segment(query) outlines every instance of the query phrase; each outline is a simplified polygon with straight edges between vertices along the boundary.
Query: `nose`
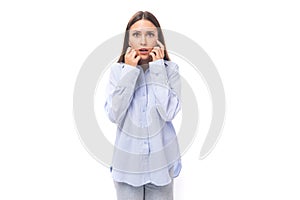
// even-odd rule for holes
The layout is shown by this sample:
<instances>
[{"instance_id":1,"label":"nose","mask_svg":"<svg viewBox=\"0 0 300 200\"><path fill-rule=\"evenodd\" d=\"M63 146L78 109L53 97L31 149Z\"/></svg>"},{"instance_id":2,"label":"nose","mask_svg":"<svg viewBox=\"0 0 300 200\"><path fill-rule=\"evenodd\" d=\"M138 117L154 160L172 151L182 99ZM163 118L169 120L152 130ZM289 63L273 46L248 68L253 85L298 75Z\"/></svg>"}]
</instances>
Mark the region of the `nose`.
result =
<instances>
[{"instance_id":1,"label":"nose","mask_svg":"<svg viewBox=\"0 0 300 200\"><path fill-rule=\"evenodd\" d=\"M142 34L140 43L142 46L146 46L147 43L146 38L144 34Z\"/></svg>"}]
</instances>

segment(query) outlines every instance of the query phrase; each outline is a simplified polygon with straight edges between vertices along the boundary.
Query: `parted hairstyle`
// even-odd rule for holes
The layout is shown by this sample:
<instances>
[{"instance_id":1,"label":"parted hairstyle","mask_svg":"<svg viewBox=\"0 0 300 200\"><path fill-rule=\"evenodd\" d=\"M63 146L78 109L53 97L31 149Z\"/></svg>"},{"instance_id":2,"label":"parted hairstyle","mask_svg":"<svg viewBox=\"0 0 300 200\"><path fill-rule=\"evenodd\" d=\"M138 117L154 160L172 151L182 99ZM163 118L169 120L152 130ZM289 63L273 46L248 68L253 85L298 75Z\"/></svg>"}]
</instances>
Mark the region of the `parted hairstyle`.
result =
<instances>
[{"instance_id":1,"label":"parted hairstyle","mask_svg":"<svg viewBox=\"0 0 300 200\"><path fill-rule=\"evenodd\" d=\"M158 34L158 39L164 46L164 60L166 60L170 61L166 48L166 46L163 34L159 23L155 16L151 13L147 11L139 11L133 15L129 21L126 28L124 40L123 45L122 52L118 60L119 63L122 62L124 63L125 61L124 57L127 49L129 46L128 42L129 40L129 30L132 25L136 22L143 19L146 20L148 20L153 23L156 28L157 28Z\"/></svg>"}]
</instances>

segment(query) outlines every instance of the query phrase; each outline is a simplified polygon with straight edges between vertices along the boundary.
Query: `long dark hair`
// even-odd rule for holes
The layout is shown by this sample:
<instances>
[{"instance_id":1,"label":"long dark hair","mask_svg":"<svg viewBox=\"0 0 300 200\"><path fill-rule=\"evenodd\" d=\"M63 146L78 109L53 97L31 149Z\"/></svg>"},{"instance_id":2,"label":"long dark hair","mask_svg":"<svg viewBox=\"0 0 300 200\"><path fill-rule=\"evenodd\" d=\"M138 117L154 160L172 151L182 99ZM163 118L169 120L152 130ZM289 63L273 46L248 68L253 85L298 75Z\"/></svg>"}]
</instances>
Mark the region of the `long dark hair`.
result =
<instances>
[{"instance_id":1,"label":"long dark hair","mask_svg":"<svg viewBox=\"0 0 300 200\"><path fill-rule=\"evenodd\" d=\"M143 19L148 20L153 23L156 28L157 28L158 34L158 39L164 46L164 60L168 60L169 61L170 59L167 52L166 47L166 46L162 31L159 23L155 16L151 13L147 11L137 11L139 12L135 13L129 21L126 28L123 46L122 52L118 60L119 64L121 62L125 62L124 56L128 47L129 47L128 41L129 39L129 30L132 25L136 22Z\"/></svg>"}]
</instances>

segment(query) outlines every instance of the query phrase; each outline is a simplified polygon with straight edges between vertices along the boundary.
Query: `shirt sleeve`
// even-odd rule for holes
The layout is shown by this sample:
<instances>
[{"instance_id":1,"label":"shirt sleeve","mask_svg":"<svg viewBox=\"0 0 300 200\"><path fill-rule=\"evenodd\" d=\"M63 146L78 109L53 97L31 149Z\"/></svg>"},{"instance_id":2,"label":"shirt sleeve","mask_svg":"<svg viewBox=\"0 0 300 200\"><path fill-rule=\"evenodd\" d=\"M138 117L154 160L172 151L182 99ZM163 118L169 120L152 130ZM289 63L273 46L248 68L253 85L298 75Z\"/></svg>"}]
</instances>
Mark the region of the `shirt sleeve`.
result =
<instances>
[{"instance_id":1,"label":"shirt sleeve","mask_svg":"<svg viewBox=\"0 0 300 200\"><path fill-rule=\"evenodd\" d=\"M106 99L104 107L107 114L110 120L114 123L119 124L123 119L131 103L133 96L137 79L139 75L140 71L138 68L125 64L118 64L112 65L110 73L109 80L106 90Z\"/></svg>"},{"instance_id":2,"label":"shirt sleeve","mask_svg":"<svg viewBox=\"0 0 300 200\"><path fill-rule=\"evenodd\" d=\"M154 84L154 88L155 100L156 108L162 118L166 121L171 121L176 115L181 108L180 96L181 94L181 85L180 76L178 70L178 65L174 64L174 66L168 66L168 71L165 66L163 59L160 59L149 63L149 67L151 80L151 83Z\"/></svg>"}]
</instances>

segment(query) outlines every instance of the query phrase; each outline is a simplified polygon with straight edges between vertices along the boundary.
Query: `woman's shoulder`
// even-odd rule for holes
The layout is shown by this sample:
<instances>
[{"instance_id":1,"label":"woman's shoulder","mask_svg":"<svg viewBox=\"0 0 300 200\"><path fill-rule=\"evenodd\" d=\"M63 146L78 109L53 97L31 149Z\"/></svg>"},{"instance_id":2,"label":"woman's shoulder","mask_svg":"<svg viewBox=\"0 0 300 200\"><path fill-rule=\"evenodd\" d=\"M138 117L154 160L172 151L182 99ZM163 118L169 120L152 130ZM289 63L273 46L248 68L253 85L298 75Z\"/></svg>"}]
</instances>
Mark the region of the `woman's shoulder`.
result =
<instances>
[{"instance_id":1,"label":"woman's shoulder","mask_svg":"<svg viewBox=\"0 0 300 200\"><path fill-rule=\"evenodd\" d=\"M128 65L122 62L116 62L111 64L111 68L117 69L121 69L125 67L125 66L129 66Z\"/></svg>"},{"instance_id":2,"label":"woman's shoulder","mask_svg":"<svg viewBox=\"0 0 300 200\"><path fill-rule=\"evenodd\" d=\"M110 64L108 68L108 71L110 71L110 76L116 78L114 79L118 79L120 76L122 69L122 64L117 62Z\"/></svg>"},{"instance_id":3,"label":"woman's shoulder","mask_svg":"<svg viewBox=\"0 0 300 200\"><path fill-rule=\"evenodd\" d=\"M123 67L124 67L124 63L120 62L115 62L111 64L110 65L109 69L114 72L117 73L121 72Z\"/></svg>"},{"instance_id":4,"label":"woman's shoulder","mask_svg":"<svg viewBox=\"0 0 300 200\"><path fill-rule=\"evenodd\" d=\"M111 64L110 67L113 68L123 68L121 67L125 64L121 62L115 62Z\"/></svg>"},{"instance_id":5,"label":"woman's shoulder","mask_svg":"<svg viewBox=\"0 0 300 200\"><path fill-rule=\"evenodd\" d=\"M111 69L112 70L117 71L121 71L122 69L123 67L124 69L125 63L121 62L114 62L116 63L112 63L110 67ZM169 60L164 60L164 63L165 67L170 69L174 69L178 70L179 67L178 67L177 63L174 62Z\"/></svg>"}]
</instances>

